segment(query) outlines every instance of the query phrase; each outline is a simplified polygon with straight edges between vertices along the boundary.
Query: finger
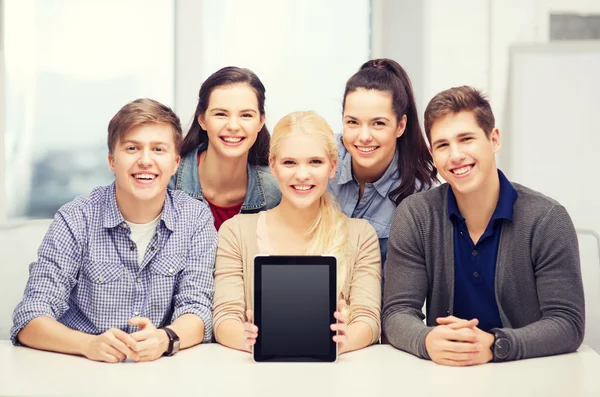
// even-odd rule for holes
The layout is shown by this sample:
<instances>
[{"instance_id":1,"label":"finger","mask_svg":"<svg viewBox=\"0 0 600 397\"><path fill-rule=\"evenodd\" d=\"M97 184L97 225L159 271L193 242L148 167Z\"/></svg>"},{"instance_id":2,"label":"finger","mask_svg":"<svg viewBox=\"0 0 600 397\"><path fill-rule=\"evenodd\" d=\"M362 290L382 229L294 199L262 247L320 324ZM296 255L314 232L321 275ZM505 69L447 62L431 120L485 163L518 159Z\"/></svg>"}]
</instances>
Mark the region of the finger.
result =
<instances>
[{"instance_id":1,"label":"finger","mask_svg":"<svg viewBox=\"0 0 600 397\"><path fill-rule=\"evenodd\" d=\"M339 299L337 305L337 310L341 312L343 308L343 307L347 305L345 300L343 299Z\"/></svg>"},{"instance_id":2,"label":"finger","mask_svg":"<svg viewBox=\"0 0 600 397\"><path fill-rule=\"evenodd\" d=\"M446 341L441 341L438 346L440 351L456 353L475 353L479 354L482 350L482 346L477 343L469 343Z\"/></svg>"},{"instance_id":3,"label":"finger","mask_svg":"<svg viewBox=\"0 0 600 397\"><path fill-rule=\"evenodd\" d=\"M256 339L258 335L258 333L256 333L245 331L243 335L244 339Z\"/></svg>"},{"instance_id":4,"label":"finger","mask_svg":"<svg viewBox=\"0 0 600 397\"><path fill-rule=\"evenodd\" d=\"M473 364L473 360L459 361L448 359L441 359L437 361L437 362L442 365L451 366L456 366L460 367L461 366L469 366Z\"/></svg>"},{"instance_id":5,"label":"finger","mask_svg":"<svg viewBox=\"0 0 600 397\"><path fill-rule=\"evenodd\" d=\"M476 332L471 328L463 328L456 330L451 329L447 327L439 331L442 338L449 341L453 341L471 343L475 343L479 341Z\"/></svg>"},{"instance_id":6,"label":"finger","mask_svg":"<svg viewBox=\"0 0 600 397\"><path fill-rule=\"evenodd\" d=\"M459 318L451 315L452 316L441 317L437 317L436 320L439 325L445 325L460 321L463 320Z\"/></svg>"},{"instance_id":7,"label":"finger","mask_svg":"<svg viewBox=\"0 0 600 397\"><path fill-rule=\"evenodd\" d=\"M245 331L254 332L258 332L258 327L255 325L251 323L247 322L248 323L244 323L244 329Z\"/></svg>"},{"instance_id":8,"label":"finger","mask_svg":"<svg viewBox=\"0 0 600 397\"><path fill-rule=\"evenodd\" d=\"M157 337L152 337L147 339L146 339L138 343L138 350L137 350L141 357L142 356L147 355L147 351L157 349L159 345L159 341Z\"/></svg>"},{"instance_id":9,"label":"finger","mask_svg":"<svg viewBox=\"0 0 600 397\"><path fill-rule=\"evenodd\" d=\"M347 324L343 323L340 323L336 324L332 324L331 323L330 328L332 331L345 332L346 332L347 328Z\"/></svg>"},{"instance_id":10,"label":"finger","mask_svg":"<svg viewBox=\"0 0 600 397\"><path fill-rule=\"evenodd\" d=\"M334 313L334 317L339 321L345 323L347 322L347 318L341 312L337 311L335 312Z\"/></svg>"},{"instance_id":11,"label":"finger","mask_svg":"<svg viewBox=\"0 0 600 397\"><path fill-rule=\"evenodd\" d=\"M124 361L127 357L127 355L121 352L116 348L108 344L103 344L101 348L103 352L118 359L119 362Z\"/></svg>"},{"instance_id":12,"label":"finger","mask_svg":"<svg viewBox=\"0 0 600 397\"><path fill-rule=\"evenodd\" d=\"M128 323L133 326L140 327L138 328L143 329L147 327L151 327L156 328L148 318L142 317L133 317L128 320Z\"/></svg>"},{"instance_id":13,"label":"finger","mask_svg":"<svg viewBox=\"0 0 600 397\"><path fill-rule=\"evenodd\" d=\"M113 335L119 340L132 349L135 349L137 343L135 339L129 334L119 329L115 328L110 330L112 334Z\"/></svg>"},{"instance_id":14,"label":"finger","mask_svg":"<svg viewBox=\"0 0 600 397\"><path fill-rule=\"evenodd\" d=\"M117 357L111 354L104 351L100 351L99 354L100 358L99 356L98 362L99 361L110 363L119 363L120 361L121 360Z\"/></svg>"},{"instance_id":15,"label":"finger","mask_svg":"<svg viewBox=\"0 0 600 397\"><path fill-rule=\"evenodd\" d=\"M117 337L115 334L110 334L110 332L107 336L106 344L117 351L121 353L124 357L120 357L122 361L128 357L130 357L135 360L137 358L137 354L134 350L129 347L119 339Z\"/></svg>"},{"instance_id":16,"label":"finger","mask_svg":"<svg viewBox=\"0 0 600 397\"><path fill-rule=\"evenodd\" d=\"M139 359L139 362L148 362L153 361L157 359L162 356L156 354L152 354L148 353L148 354L144 356Z\"/></svg>"},{"instance_id":17,"label":"finger","mask_svg":"<svg viewBox=\"0 0 600 397\"><path fill-rule=\"evenodd\" d=\"M253 321L253 311L251 310L246 310L246 314L247 320L248 323L252 323Z\"/></svg>"},{"instance_id":18,"label":"finger","mask_svg":"<svg viewBox=\"0 0 600 397\"><path fill-rule=\"evenodd\" d=\"M144 329L145 330L138 331L131 334L130 337L136 341L138 343L147 339L155 336L155 334L156 330L152 330Z\"/></svg>"},{"instance_id":19,"label":"finger","mask_svg":"<svg viewBox=\"0 0 600 397\"><path fill-rule=\"evenodd\" d=\"M461 320L447 325L448 327L452 329L469 328L473 328L477 326L478 324L478 319L474 319L470 320Z\"/></svg>"},{"instance_id":20,"label":"finger","mask_svg":"<svg viewBox=\"0 0 600 397\"><path fill-rule=\"evenodd\" d=\"M347 336L343 335L336 335L332 338L334 342L339 343L345 343L347 340Z\"/></svg>"}]
</instances>

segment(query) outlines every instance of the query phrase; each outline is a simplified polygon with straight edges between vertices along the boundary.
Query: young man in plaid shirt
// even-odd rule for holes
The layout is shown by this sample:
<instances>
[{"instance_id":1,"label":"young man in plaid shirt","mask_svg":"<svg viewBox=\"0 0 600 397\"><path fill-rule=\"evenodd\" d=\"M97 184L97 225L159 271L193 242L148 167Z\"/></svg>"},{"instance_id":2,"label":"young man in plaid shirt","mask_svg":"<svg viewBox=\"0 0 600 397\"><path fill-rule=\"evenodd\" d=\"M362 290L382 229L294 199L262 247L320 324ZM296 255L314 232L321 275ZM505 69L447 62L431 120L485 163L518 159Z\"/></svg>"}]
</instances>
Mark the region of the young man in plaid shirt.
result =
<instances>
[{"instance_id":1,"label":"young man in plaid shirt","mask_svg":"<svg viewBox=\"0 0 600 397\"><path fill-rule=\"evenodd\" d=\"M38 251L38 258L30 267L30 274L22 302L16 308L13 315L12 342L38 349L81 355L95 361L118 362L128 358L135 361L152 361L164 355L174 355L179 349L210 341L212 330L213 275L217 236L208 206L180 192L166 189L169 179L177 170L182 133L179 119L171 109L151 99L139 99L124 106L110 121L108 129L108 160L115 177L113 185L95 188L90 194L79 197L59 209Z\"/></svg>"}]
</instances>

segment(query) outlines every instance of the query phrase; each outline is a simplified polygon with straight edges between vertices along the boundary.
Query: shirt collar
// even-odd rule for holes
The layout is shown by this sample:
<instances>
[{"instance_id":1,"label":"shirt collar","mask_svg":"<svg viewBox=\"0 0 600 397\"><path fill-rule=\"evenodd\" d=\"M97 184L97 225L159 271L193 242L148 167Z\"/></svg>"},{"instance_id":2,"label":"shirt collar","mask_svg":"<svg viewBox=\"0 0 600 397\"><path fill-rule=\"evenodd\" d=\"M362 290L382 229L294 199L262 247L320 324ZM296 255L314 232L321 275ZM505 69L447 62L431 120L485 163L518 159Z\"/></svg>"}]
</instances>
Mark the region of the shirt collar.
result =
<instances>
[{"instance_id":1,"label":"shirt collar","mask_svg":"<svg viewBox=\"0 0 600 397\"><path fill-rule=\"evenodd\" d=\"M400 177L400 174L398 166L398 151L396 150L393 159L384 173L378 180L373 183L373 186L378 193L384 198L388 196L390 190L397 185L397 181ZM340 163L338 166L338 184L345 184L351 182L357 183L352 172L352 157L346 149L343 143L341 134L338 138L338 148Z\"/></svg>"},{"instance_id":2,"label":"shirt collar","mask_svg":"<svg viewBox=\"0 0 600 397\"><path fill-rule=\"evenodd\" d=\"M103 228L114 228L124 224L125 220L117 205L116 196L116 185L114 181L109 187L106 193L106 197L103 215ZM160 218L161 220L170 231L174 230L176 214L174 210L173 199L170 192L167 190L166 196Z\"/></svg>"},{"instance_id":3,"label":"shirt collar","mask_svg":"<svg viewBox=\"0 0 600 397\"><path fill-rule=\"evenodd\" d=\"M208 146L206 142L202 142L199 146L183 157L179 166L178 175L178 182L176 188L185 191L187 194L204 200L202 189L198 175L198 154L206 150ZM247 163L247 168L248 184L245 197L242 206L242 210L255 209L266 207L266 201L261 180L258 174L257 166Z\"/></svg>"},{"instance_id":4,"label":"shirt collar","mask_svg":"<svg viewBox=\"0 0 600 397\"><path fill-rule=\"evenodd\" d=\"M517 192L502 172L498 168L498 173L500 185L500 189L499 198L491 219L493 221L500 219L506 219L512 222L514 204L518 196ZM455 218L461 221L465 219L460 213L456 200L451 187L449 185L448 194L448 212L450 219Z\"/></svg>"}]
</instances>

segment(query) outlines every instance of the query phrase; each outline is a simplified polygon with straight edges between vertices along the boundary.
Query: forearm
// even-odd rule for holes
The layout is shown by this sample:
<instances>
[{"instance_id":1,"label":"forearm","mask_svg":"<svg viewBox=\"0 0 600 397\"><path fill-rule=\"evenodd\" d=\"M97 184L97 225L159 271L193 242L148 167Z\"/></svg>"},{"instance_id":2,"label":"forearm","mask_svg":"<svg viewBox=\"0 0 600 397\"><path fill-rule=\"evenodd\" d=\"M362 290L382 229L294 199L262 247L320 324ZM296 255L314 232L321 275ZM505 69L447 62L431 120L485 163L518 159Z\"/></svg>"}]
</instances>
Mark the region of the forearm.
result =
<instances>
[{"instance_id":1,"label":"forearm","mask_svg":"<svg viewBox=\"0 0 600 397\"><path fill-rule=\"evenodd\" d=\"M373 334L372 327L365 322L361 321L357 321L348 325L347 334L348 338L346 343L342 345L342 347L339 352L339 354L361 349L368 346L372 343L373 338Z\"/></svg>"},{"instance_id":2,"label":"forearm","mask_svg":"<svg viewBox=\"0 0 600 397\"><path fill-rule=\"evenodd\" d=\"M52 318L48 317L37 317L29 322L18 334L17 338L21 344L37 349L77 355L85 355L85 348L93 337L93 335L86 334L69 328Z\"/></svg>"},{"instance_id":3,"label":"forearm","mask_svg":"<svg viewBox=\"0 0 600 397\"><path fill-rule=\"evenodd\" d=\"M244 324L236 319L227 319L218 325L215 333L215 337L218 342L223 345L234 349L249 352L250 350L246 344L243 336L244 330Z\"/></svg>"},{"instance_id":4,"label":"forearm","mask_svg":"<svg viewBox=\"0 0 600 397\"><path fill-rule=\"evenodd\" d=\"M395 347L399 349L410 353L424 359L430 359L429 355L426 349L425 342L427 335L434 327L427 327L420 318L406 313L394 313L383 318L383 325L384 333L389 342Z\"/></svg>"},{"instance_id":5,"label":"forearm","mask_svg":"<svg viewBox=\"0 0 600 397\"><path fill-rule=\"evenodd\" d=\"M583 341L583 323L579 326L565 318L551 317L547 317L529 325L518 329L502 328L510 342L509 356L505 359L508 361L553 355L567 353L576 351Z\"/></svg>"},{"instance_id":6,"label":"forearm","mask_svg":"<svg viewBox=\"0 0 600 397\"><path fill-rule=\"evenodd\" d=\"M180 349L183 349L194 346L202 342L204 338L205 325L201 318L194 314L186 313L179 317L170 325L168 327L174 331L180 337Z\"/></svg>"}]
</instances>

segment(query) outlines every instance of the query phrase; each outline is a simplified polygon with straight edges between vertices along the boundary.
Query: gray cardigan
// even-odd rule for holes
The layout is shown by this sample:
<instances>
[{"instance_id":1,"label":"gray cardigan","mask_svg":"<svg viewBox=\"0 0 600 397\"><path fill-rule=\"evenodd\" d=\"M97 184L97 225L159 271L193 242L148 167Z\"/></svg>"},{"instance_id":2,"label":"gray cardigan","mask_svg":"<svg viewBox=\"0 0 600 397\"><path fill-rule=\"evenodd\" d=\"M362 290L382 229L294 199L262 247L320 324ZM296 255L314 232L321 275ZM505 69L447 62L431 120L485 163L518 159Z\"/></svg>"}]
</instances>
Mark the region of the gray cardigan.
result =
<instances>
[{"instance_id":1,"label":"gray cardigan","mask_svg":"<svg viewBox=\"0 0 600 397\"><path fill-rule=\"evenodd\" d=\"M503 220L497 259L495 292L503 328L511 345L507 361L572 352L580 346L584 336L585 313L577 235L572 222L565 208L552 199L523 186L513 183L518 195L513 208L513 221ZM446 210L449 185L445 184L434 189L413 195L403 200L394 214L390 234L384 286L383 331L392 345L419 357L429 359L425 344L426 335L437 325L436 318L452 314L454 293L454 256L453 225ZM426 298L426 326L423 322L422 306Z\"/></svg>"}]
</instances>

